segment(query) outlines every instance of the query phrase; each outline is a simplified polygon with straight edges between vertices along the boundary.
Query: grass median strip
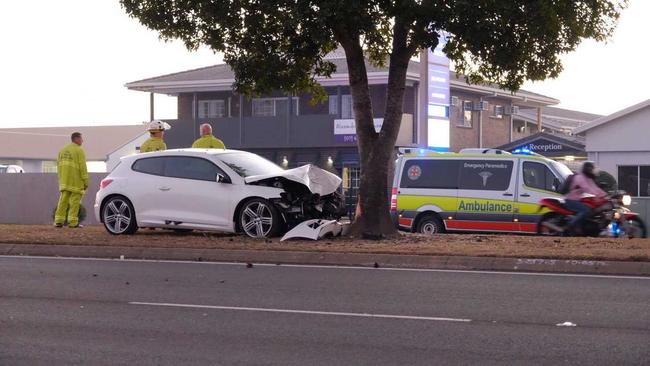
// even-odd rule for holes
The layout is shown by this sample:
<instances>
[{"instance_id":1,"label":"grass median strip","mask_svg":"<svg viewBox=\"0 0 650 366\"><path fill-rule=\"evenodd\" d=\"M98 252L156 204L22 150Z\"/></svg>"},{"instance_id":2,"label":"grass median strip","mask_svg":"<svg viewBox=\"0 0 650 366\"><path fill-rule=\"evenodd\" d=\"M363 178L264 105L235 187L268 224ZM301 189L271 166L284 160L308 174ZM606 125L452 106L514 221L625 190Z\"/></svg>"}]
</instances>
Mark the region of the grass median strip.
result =
<instances>
[{"instance_id":1,"label":"grass median strip","mask_svg":"<svg viewBox=\"0 0 650 366\"><path fill-rule=\"evenodd\" d=\"M367 253L458 256L478 256L524 258L568 259L591 260L650 261L650 239L578 238L569 238L505 235L451 234L438 235L433 237L416 234L402 234L396 239L377 241L372 241L349 238L333 238L316 241L302 240L280 242L278 238L262 240L251 239L240 235L202 232L176 233L165 230L142 230L131 236L115 236L108 234L101 226L89 226L82 229L58 229L48 225L0 225L0 243L19 244L73 245L88 246L112 246L150 248L174 248L293 251L351 253Z\"/></svg>"}]
</instances>

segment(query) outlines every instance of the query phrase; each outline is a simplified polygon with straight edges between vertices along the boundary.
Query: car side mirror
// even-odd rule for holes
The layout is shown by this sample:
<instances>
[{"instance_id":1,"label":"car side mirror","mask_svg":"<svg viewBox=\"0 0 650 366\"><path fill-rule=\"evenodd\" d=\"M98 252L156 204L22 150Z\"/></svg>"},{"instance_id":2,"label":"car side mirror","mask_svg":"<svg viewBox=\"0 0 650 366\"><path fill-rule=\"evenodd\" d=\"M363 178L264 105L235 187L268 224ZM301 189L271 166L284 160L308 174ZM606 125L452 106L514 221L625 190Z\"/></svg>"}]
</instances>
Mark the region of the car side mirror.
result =
<instances>
[{"instance_id":1,"label":"car side mirror","mask_svg":"<svg viewBox=\"0 0 650 366\"><path fill-rule=\"evenodd\" d=\"M227 180L225 176L217 172L215 180L218 183L226 183Z\"/></svg>"},{"instance_id":2,"label":"car side mirror","mask_svg":"<svg viewBox=\"0 0 650 366\"><path fill-rule=\"evenodd\" d=\"M560 188L561 184L561 182L558 178L554 178L553 183L553 190L554 192L558 192Z\"/></svg>"}]
</instances>

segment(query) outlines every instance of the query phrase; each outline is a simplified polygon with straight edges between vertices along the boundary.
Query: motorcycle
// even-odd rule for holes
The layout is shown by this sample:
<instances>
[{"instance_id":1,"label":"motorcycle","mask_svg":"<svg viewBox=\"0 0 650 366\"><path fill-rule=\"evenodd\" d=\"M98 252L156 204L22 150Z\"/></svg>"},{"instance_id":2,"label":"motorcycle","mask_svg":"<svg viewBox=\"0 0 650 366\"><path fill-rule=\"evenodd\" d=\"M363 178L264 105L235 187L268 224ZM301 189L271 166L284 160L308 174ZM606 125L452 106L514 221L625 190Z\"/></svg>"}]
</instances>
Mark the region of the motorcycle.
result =
<instances>
[{"instance_id":1,"label":"motorcycle","mask_svg":"<svg viewBox=\"0 0 650 366\"><path fill-rule=\"evenodd\" d=\"M600 198L588 195L580 200L591 209L591 214L576 231L575 235L591 237L612 237L645 238L647 234L646 225L637 213L631 211L627 208L631 203L631 197L624 192L620 191L606 197ZM541 216L537 226L537 234L542 235L560 235L564 234L569 223L576 213L565 206L565 200L561 198L549 197L543 199L539 202L540 210L546 209L551 210Z\"/></svg>"}]
</instances>

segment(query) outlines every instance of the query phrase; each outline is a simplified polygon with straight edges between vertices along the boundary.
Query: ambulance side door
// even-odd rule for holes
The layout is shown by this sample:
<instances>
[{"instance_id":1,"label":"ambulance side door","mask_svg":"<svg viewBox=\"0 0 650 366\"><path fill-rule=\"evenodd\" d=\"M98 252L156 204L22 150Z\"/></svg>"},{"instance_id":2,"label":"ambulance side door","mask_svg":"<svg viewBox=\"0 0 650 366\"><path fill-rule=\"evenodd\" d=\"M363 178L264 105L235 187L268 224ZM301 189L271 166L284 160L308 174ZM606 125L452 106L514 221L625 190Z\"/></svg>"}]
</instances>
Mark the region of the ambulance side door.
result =
<instances>
[{"instance_id":1,"label":"ambulance side door","mask_svg":"<svg viewBox=\"0 0 650 366\"><path fill-rule=\"evenodd\" d=\"M444 158L415 157L404 160L399 183L397 202L398 212L401 216L399 221L402 228L412 227L413 221L419 212L432 211L440 215L441 219L446 223L449 217L453 217L456 213L459 171L459 160Z\"/></svg>"},{"instance_id":2,"label":"ambulance side door","mask_svg":"<svg viewBox=\"0 0 650 366\"><path fill-rule=\"evenodd\" d=\"M516 189L517 172L516 158L480 158L467 158L462 161L460 168L460 187L458 197L458 208L454 228L458 230L508 232L517 231L517 226L514 220L514 208Z\"/></svg>"},{"instance_id":3,"label":"ambulance side door","mask_svg":"<svg viewBox=\"0 0 650 366\"><path fill-rule=\"evenodd\" d=\"M520 225L520 231L533 233L536 232L536 225L540 215L539 208L539 201L544 198L562 196L556 192L559 188L560 183L559 179L546 162L540 160L520 158L520 175L518 180L517 211L517 218Z\"/></svg>"}]
</instances>

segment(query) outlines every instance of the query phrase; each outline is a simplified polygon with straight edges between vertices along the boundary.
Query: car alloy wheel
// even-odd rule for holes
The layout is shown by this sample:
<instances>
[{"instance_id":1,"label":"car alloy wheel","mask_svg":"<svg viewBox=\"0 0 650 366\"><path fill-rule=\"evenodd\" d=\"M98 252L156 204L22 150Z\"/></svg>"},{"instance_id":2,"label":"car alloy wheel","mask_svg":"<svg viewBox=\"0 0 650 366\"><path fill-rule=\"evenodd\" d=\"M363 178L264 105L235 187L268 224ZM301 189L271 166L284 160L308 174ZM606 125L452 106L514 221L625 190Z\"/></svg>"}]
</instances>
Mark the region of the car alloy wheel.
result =
<instances>
[{"instance_id":1,"label":"car alloy wheel","mask_svg":"<svg viewBox=\"0 0 650 366\"><path fill-rule=\"evenodd\" d=\"M134 232L135 223L134 222L134 213L130 204L126 199L119 197L113 197L104 205L103 214L103 220L105 228L112 234L116 235L125 234L130 234Z\"/></svg>"},{"instance_id":2,"label":"car alloy wheel","mask_svg":"<svg viewBox=\"0 0 650 366\"><path fill-rule=\"evenodd\" d=\"M277 223L275 221L277 216L274 215L275 211L271 204L263 200L256 199L245 204L242 208L240 216L240 225L245 234L254 238L261 238L271 236Z\"/></svg>"}]
</instances>

